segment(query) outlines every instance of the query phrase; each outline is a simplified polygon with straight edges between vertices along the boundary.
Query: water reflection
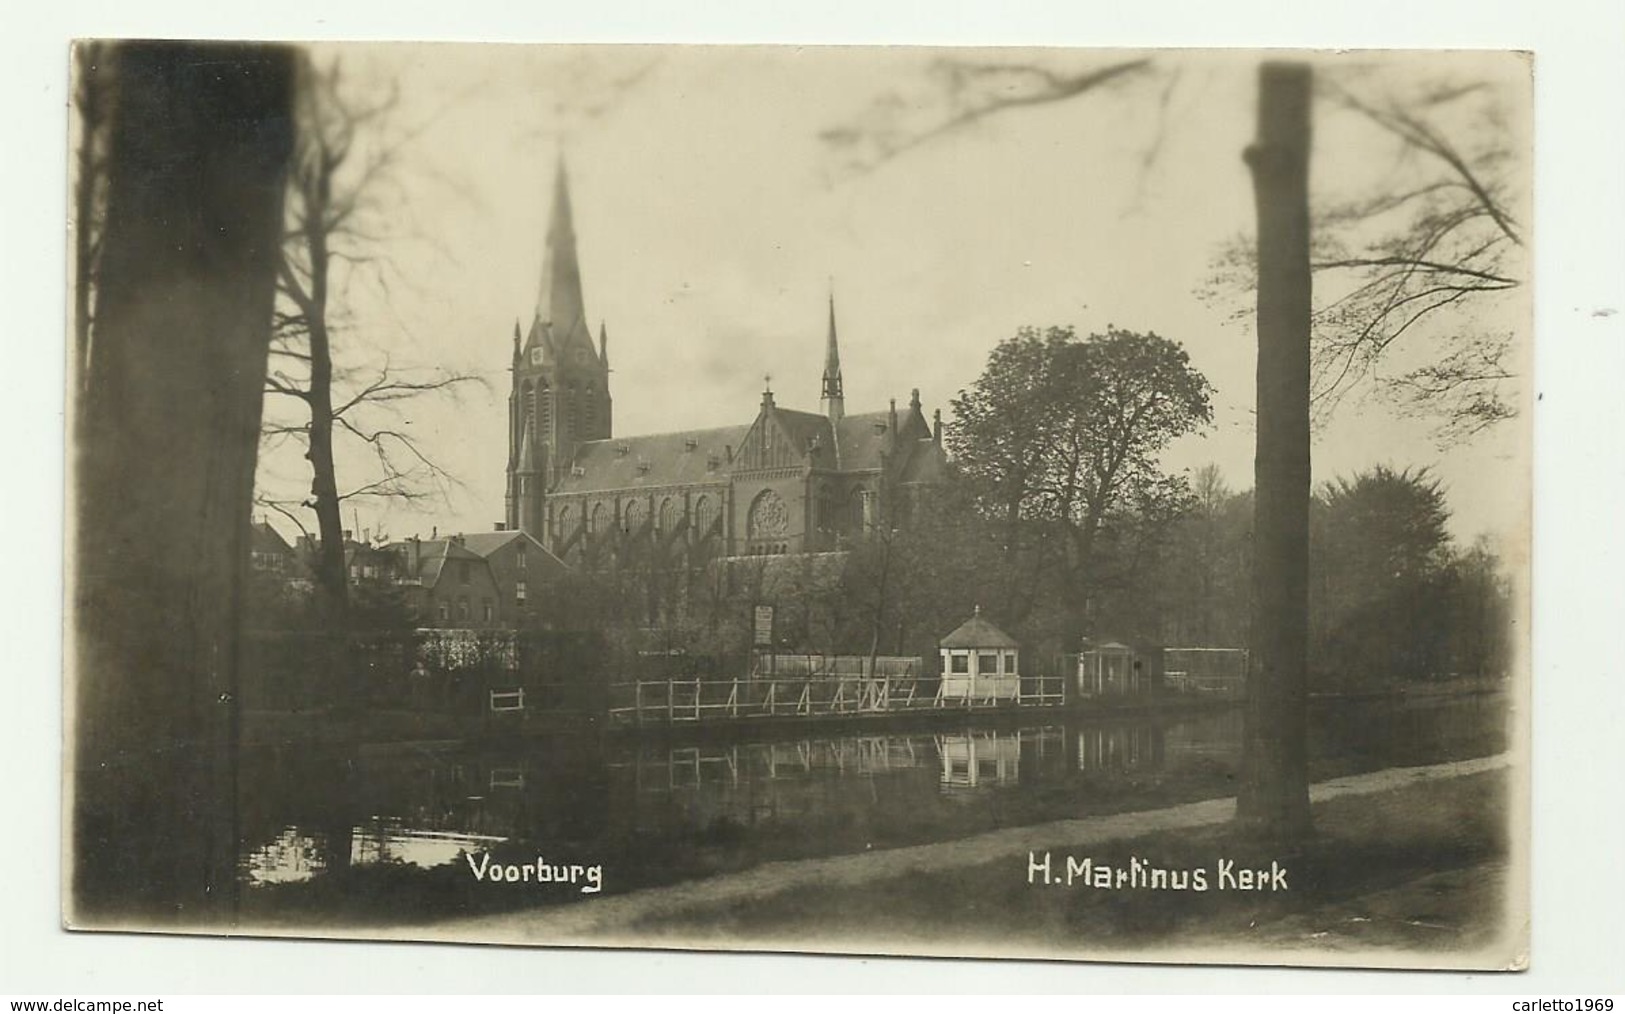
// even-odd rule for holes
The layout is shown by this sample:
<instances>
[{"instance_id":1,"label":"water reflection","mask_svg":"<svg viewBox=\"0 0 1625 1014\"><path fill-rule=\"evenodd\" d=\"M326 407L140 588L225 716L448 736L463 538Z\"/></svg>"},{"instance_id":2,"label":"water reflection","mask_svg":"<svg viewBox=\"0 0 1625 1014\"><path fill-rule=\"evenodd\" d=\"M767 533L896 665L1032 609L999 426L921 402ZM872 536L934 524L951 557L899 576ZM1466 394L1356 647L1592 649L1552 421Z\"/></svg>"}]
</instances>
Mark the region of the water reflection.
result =
<instances>
[{"instance_id":1,"label":"water reflection","mask_svg":"<svg viewBox=\"0 0 1625 1014\"><path fill-rule=\"evenodd\" d=\"M779 856L826 854L959 837L987 829L1207 797L1229 790L1239 755L1241 714L1226 712L1108 722L1070 719L1045 724L818 736L803 728L747 738L718 733L689 742L570 734L504 742L373 745L343 749L279 748L251 751L244 761L244 883L261 886L306 881L348 866L438 867L506 842L555 854L621 855L629 862L671 862L732 850L754 861ZM1314 777L1489 754L1505 749L1506 700L1487 696L1423 701L1340 704L1316 710L1310 722Z\"/></svg>"}]
</instances>

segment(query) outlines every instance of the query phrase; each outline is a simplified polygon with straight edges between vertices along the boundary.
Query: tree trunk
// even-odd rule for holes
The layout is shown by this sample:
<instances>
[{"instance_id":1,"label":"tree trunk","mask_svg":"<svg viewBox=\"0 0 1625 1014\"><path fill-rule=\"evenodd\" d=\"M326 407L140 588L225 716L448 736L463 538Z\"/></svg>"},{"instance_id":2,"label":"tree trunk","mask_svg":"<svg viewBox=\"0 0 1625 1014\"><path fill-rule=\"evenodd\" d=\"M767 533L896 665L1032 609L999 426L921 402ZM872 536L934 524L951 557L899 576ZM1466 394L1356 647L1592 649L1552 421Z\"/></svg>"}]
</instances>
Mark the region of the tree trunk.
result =
<instances>
[{"instance_id":1,"label":"tree trunk","mask_svg":"<svg viewBox=\"0 0 1625 1014\"><path fill-rule=\"evenodd\" d=\"M97 293L96 353L80 391L83 424L75 434L72 627L72 923L84 925L135 917L181 924L222 923L235 913L237 838L237 668L253 482L282 217L284 175L291 147L292 51L275 46L144 42L119 47L119 100L110 138L108 203Z\"/></svg>"},{"instance_id":2,"label":"tree trunk","mask_svg":"<svg viewBox=\"0 0 1625 1014\"><path fill-rule=\"evenodd\" d=\"M1245 156L1253 177L1258 221L1258 299L1257 428L1251 634L1238 819L1261 837L1291 841L1309 830L1306 691L1308 620L1308 532L1310 481L1310 424L1309 409L1311 281L1309 254L1308 173L1310 134L1311 72L1303 64L1267 63L1261 67L1258 134Z\"/></svg>"}]
</instances>

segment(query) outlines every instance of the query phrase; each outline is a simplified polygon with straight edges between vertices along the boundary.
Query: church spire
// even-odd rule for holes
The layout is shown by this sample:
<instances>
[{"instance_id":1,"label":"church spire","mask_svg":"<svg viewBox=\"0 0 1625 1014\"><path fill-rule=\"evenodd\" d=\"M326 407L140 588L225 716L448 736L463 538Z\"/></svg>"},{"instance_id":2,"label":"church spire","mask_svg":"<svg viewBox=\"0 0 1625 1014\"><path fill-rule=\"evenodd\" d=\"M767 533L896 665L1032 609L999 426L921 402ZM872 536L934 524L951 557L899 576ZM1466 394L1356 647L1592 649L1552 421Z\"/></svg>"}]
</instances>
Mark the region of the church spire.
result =
<instances>
[{"instance_id":1,"label":"church spire","mask_svg":"<svg viewBox=\"0 0 1625 1014\"><path fill-rule=\"evenodd\" d=\"M578 335L592 345L586 322L566 164L561 150L556 167L551 215L547 233L536 320L546 325L556 348L561 348Z\"/></svg>"},{"instance_id":2,"label":"church spire","mask_svg":"<svg viewBox=\"0 0 1625 1014\"><path fill-rule=\"evenodd\" d=\"M832 286L829 297L829 311L826 359L822 380L821 407L825 415L833 421L837 421L844 416L844 397L837 336L833 290Z\"/></svg>"}]
</instances>

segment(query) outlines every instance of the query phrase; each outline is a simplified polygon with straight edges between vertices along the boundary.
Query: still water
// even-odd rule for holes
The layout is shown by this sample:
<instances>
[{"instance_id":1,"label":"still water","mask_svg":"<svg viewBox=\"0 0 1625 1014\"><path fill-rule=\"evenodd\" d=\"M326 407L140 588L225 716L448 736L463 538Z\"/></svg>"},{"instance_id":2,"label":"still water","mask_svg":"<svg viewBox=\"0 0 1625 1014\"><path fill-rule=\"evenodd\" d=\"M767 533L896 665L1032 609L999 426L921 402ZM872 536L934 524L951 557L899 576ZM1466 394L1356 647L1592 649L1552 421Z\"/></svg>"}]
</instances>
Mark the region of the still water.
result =
<instances>
[{"instance_id":1,"label":"still water","mask_svg":"<svg viewBox=\"0 0 1625 1014\"><path fill-rule=\"evenodd\" d=\"M955 838L994 828L1166 805L1233 793L1240 748L1241 714L1233 709L1202 714L1110 720L1054 716L934 731L888 731L881 725L852 734L824 735L806 727L740 736L718 729L699 739L564 734L503 743L369 744L347 748L269 747L248 751L243 765L241 871L248 899L277 885L311 884L372 869L410 878L414 871L469 879L465 856L488 852L551 862L605 862L610 891L742 868L767 860L845 853ZM1506 749L1508 712L1504 694L1317 705L1311 719L1312 778L1490 755Z\"/></svg>"}]
</instances>

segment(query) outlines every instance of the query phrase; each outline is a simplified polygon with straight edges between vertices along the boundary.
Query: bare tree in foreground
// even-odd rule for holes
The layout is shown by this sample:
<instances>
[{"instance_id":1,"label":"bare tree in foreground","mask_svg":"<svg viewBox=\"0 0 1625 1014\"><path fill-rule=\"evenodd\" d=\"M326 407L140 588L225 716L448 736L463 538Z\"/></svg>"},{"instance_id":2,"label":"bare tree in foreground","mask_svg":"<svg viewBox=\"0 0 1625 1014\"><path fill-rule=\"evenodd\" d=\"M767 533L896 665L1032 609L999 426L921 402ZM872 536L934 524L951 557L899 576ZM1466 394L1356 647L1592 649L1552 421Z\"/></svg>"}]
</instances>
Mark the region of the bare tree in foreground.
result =
<instances>
[{"instance_id":1,"label":"bare tree in foreground","mask_svg":"<svg viewBox=\"0 0 1625 1014\"><path fill-rule=\"evenodd\" d=\"M261 501L305 528L293 507L307 508L315 514L318 542L315 572L322 613L332 627L343 629L349 616L342 505L362 497L417 501L443 491L449 475L395 419L392 411L409 400L476 381L475 376L442 369L408 371L393 367L386 355L381 363L346 368L340 360L347 283L357 271L384 272L392 269L384 248L388 238L376 200L413 134L389 138L383 124L396 103L394 91L367 105L347 96L338 64L320 70L306 57L301 66L295 158L289 184L287 223L278 275L279 307L266 392L301 403L303 420L272 419L265 428L268 440L294 439L303 443L311 471L310 497L291 503L263 496ZM340 485L336 449L346 439L369 449L374 467L366 479L346 488Z\"/></svg>"},{"instance_id":2,"label":"bare tree in foreground","mask_svg":"<svg viewBox=\"0 0 1625 1014\"><path fill-rule=\"evenodd\" d=\"M290 138L294 52L278 46L144 42L119 44L118 106L107 152L107 206L97 287L96 354L81 363L74 447L73 632L73 923L81 925L130 919L222 924L235 913L237 843L236 675L256 451Z\"/></svg>"},{"instance_id":3,"label":"bare tree in foreground","mask_svg":"<svg viewBox=\"0 0 1625 1014\"><path fill-rule=\"evenodd\" d=\"M1245 154L1253 178L1258 219L1257 418L1250 651L1237 816L1243 824L1267 838L1294 840L1310 828L1307 756L1307 673L1309 620L1310 394L1310 319L1312 308L1308 182L1312 80L1307 64L1267 63L1260 68L1257 139Z\"/></svg>"}]
</instances>

